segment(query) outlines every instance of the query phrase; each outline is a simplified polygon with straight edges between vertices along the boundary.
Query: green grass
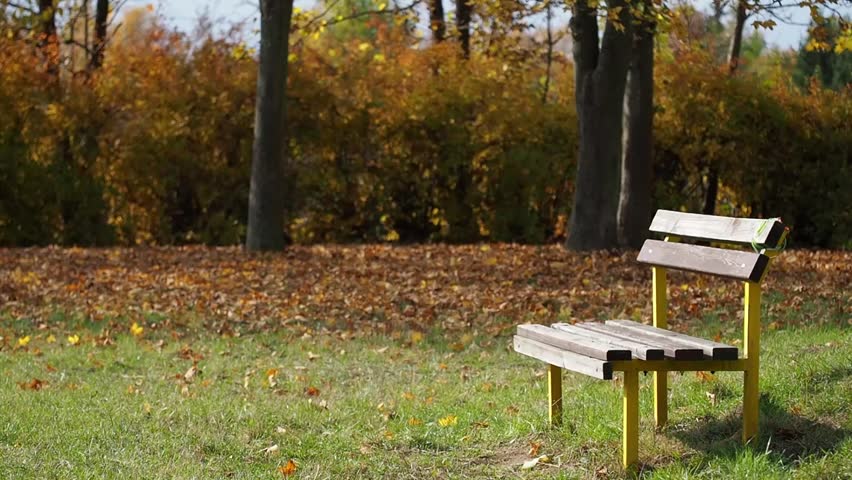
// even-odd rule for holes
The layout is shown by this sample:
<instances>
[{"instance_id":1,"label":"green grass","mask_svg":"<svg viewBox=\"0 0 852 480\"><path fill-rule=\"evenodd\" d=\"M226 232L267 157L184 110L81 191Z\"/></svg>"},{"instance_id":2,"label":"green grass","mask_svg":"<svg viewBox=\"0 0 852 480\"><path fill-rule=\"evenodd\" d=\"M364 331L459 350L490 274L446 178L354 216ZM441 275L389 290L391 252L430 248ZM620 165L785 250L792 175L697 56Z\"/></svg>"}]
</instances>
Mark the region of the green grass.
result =
<instances>
[{"instance_id":1,"label":"green grass","mask_svg":"<svg viewBox=\"0 0 852 480\"><path fill-rule=\"evenodd\" d=\"M511 352L508 338L475 338L459 353L437 333L412 346L407 335L348 340L329 335L295 339L283 333L248 334L228 339L205 331L191 332L176 340L169 332L147 330L141 338L117 333L114 346L93 345L102 325L91 330L79 330L84 339L78 347L69 346L64 336L48 344L48 332L34 333L27 350L6 348L0 355L0 470L2 478L178 478L283 478L277 468L293 458L298 465L296 478L623 478L618 462L621 430L621 384L567 374L565 426L557 430L547 429L544 365ZM761 435L747 448L738 442L741 374L721 373L708 380L691 373L672 375L671 425L664 433L653 432L650 375L641 379L640 458L643 478L667 479L704 478L852 478L852 331L846 326L764 332L762 355ZM529 458L530 442L542 443L540 454L550 455L549 464L522 471L520 465ZM193 364L184 346L203 356L197 363L202 373L189 384L180 379ZM39 391L20 387L37 378L47 383ZM267 371L278 368L274 388L267 382ZM456 416L456 424L441 426L439 419ZM311 386L320 392L313 397L306 392ZM263 450L277 444L275 453Z\"/></svg>"}]
</instances>

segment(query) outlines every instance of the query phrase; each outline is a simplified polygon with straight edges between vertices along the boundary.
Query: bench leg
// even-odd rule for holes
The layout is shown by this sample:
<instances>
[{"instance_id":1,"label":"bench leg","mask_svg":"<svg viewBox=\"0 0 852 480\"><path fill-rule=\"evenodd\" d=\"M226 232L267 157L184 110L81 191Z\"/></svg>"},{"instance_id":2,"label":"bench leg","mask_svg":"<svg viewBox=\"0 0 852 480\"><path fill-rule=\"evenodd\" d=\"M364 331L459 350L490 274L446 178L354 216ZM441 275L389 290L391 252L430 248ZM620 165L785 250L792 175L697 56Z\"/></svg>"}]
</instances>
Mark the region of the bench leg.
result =
<instances>
[{"instance_id":1,"label":"bench leg","mask_svg":"<svg viewBox=\"0 0 852 480\"><path fill-rule=\"evenodd\" d=\"M653 324L656 328L667 329L667 272L665 268L654 266L652 269L652 290ZM655 427L658 429L662 428L667 422L668 393L667 390L667 371L654 372L654 399ZM676 241L667 237L665 241Z\"/></svg>"},{"instance_id":2,"label":"bench leg","mask_svg":"<svg viewBox=\"0 0 852 480\"><path fill-rule=\"evenodd\" d=\"M654 400L655 422L655 427L659 429L665 426L667 422L667 408L668 404L667 373L666 371L658 371L654 373Z\"/></svg>"},{"instance_id":3,"label":"bench leg","mask_svg":"<svg viewBox=\"0 0 852 480\"><path fill-rule=\"evenodd\" d=\"M743 425L743 434L742 439L745 444L757 435L759 410L758 371L750 369L744 372Z\"/></svg>"},{"instance_id":4,"label":"bench leg","mask_svg":"<svg viewBox=\"0 0 852 480\"><path fill-rule=\"evenodd\" d=\"M760 284L751 282L745 282L744 345L744 356L747 362L744 374L743 409L743 442L746 443L758 434L759 400L759 364L760 342L760 312L761 290Z\"/></svg>"},{"instance_id":5,"label":"bench leg","mask_svg":"<svg viewBox=\"0 0 852 480\"><path fill-rule=\"evenodd\" d=\"M551 426L557 427L562 425L563 409L562 368L549 363L548 376L548 388L549 410L549 421Z\"/></svg>"},{"instance_id":6,"label":"bench leg","mask_svg":"<svg viewBox=\"0 0 852 480\"><path fill-rule=\"evenodd\" d=\"M623 434L622 457L623 465L625 469L633 468L637 463L638 456L638 371L633 370L624 372L623 415Z\"/></svg>"}]
</instances>

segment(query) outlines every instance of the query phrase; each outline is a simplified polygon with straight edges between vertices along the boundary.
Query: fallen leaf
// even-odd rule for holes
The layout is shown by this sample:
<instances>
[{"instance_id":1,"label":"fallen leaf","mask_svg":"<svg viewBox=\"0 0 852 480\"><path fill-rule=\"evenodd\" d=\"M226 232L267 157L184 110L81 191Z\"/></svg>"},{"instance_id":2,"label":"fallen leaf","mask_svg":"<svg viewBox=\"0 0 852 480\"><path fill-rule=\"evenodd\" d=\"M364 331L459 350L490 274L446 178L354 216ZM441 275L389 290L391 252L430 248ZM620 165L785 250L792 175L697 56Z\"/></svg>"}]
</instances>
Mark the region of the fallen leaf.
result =
<instances>
[{"instance_id":1,"label":"fallen leaf","mask_svg":"<svg viewBox=\"0 0 852 480\"><path fill-rule=\"evenodd\" d=\"M263 449L262 452L266 454L271 454L275 453L279 451L279 446L278 444L274 444L270 446Z\"/></svg>"},{"instance_id":2,"label":"fallen leaf","mask_svg":"<svg viewBox=\"0 0 852 480\"><path fill-rule=\"evenodd\" d=\"M29 382L18 382L18 386L22 389L27 390L32 390L37 391L42 389L47 382L41 380L36 378L35 378Z\"/></svg>"},{"instance_id":3,"label":"fallen leaf","mask_svg":"<svg viewBox=\"0 0 852 480\"><path fill-rule=\"evenodd\" d=\"M139 326L137 322L133 322L130 328L130 331L133 336L141 336L144 332L144 328L140 326Z\"/></svg>"},{"instance_id":4,"label":"fallen leaf","mask_svg":"<svg viewBox=\"0 0 852 480\"><path fill-rule=\"evenodd\" d=\"M289 476L295 473L297 469L297 465L291 458L285 465L277 467L279 471L284 477Z\"/></svg>"},{"instance_id":5,"label":"fallen leaf","mask_svg":"<svg viewBox=\"0 0 852 480\"><path fill-rule=\"evenodd\" d=\"M530 441L529 444L530 444L530 448L528 454L531 457L537 457L542 446L542 442Z\"/></svg>"},{"instance_id":6,"label":"fallen leaf","mask_svg":"<svg viewBox=\"0 0 852 480\"><path fill-rule=\"evenodd\" d=\"M69 345L74 346L78 345L80 342L80 336L75 334L67 337L67 341Z\"/></svg>"},{"instance_id":7,"label":"fallen leaf","mask_svg":"<svg viewBox=\"0 0 852 480\"><path fill-rule=\"evenodd\" d=\"M710 402L712 406L717 406L718 402L716 393L706 392L705 392L707 397Z\"/></svg>"},{"instance_id":8,"label":"fallen leaf","mask_svg":"<svg viewBox=\"0 0 852 480\"><path fill-rule=\"evenodd\" d=\"M456 425L458 420L457 416L453 415L448 415L438 420L438 424L442 427L447 427Z\"/></svg>"},{"instance_id":9,"label":"fallen leaf","mask_svg":"<svg viewBox=\"0 0 852 480\"><path fill-rule=\"evenodd\" d=\"M197 367L193 365L184 373L183 377L184 379L187 383L191 383L199 371Z\"/></svg>"},{"instance_id":10,"label":"fallen leaf","mask_svg":"<svg viewBox=\"0 0 852 480\"><path fill-rule=\"evenodd\" d=\"M546 464L549 460L549 457L546 455L543 455L527 461L522 464L521 469L524 470L528 470L533 468L541 462Z\"/></svg>"}]
</instances>

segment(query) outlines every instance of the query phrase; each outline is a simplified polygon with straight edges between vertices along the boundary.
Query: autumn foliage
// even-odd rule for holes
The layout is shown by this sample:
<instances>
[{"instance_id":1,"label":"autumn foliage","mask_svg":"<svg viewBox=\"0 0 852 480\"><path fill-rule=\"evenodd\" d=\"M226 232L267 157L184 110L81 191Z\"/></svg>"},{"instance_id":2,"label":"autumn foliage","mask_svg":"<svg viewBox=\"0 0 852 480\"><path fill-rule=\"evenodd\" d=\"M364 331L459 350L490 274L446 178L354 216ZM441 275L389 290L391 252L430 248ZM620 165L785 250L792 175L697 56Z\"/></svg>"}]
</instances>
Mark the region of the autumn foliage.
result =
<instances>
[{"instance_id":1,"label":"autumn foliage","mask_svg":"<svg viewBox=\"0 0 852 480\"><path fill-rule=\"evenodd\" d=\"M577 138L571 67L564 54L556 55L549 80L540 46L508 35L465 60L454 42L417 49L405 24L367 16L364 34L321 29L309 35L294 33L291 46L289 191L286 231L296 243L372 241L503 241L542 243L562 237L570 211ZM256 56L237 29L220 34L210 27L191 35L174 31L152 13L137 12L125 32L110 42L103 68L85 75L62 74L59 94L31 44L4 35L0 41L0 245L240 244L245 235L256 77ZM850 166L852 92L823 90L817 85L805 93L782 79L744 75L730 79L698 49L667 50L657 68L656 206L700 210L702 179L711 163L721 168L720 213L779 216L797 229L792 238L800 245L849 246L852 181Z\"/></svg>"}]
</instances>

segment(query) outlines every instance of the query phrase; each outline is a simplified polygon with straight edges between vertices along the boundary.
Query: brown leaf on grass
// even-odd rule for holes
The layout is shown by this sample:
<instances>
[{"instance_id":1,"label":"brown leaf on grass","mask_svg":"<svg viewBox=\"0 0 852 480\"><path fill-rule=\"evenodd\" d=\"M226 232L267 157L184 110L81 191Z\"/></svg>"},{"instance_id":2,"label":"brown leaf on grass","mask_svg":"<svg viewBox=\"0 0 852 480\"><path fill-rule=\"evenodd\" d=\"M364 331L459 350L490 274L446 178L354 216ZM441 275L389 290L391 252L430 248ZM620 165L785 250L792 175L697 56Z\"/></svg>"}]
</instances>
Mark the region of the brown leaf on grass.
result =
<instances>
[{"instance_id":1,"label":"brown leaf on grass","mask_svg":"<svg viewBox=\"0 0 852 480\"><path fill-rule=\"evenodd\" d=\"M313 386L308 386L305 390L306 395L313 397L318 396L320 393L319 389Z\"/></svg>"},{"instance_id":2,"label":"brown leaf on grass","mask_svg":"<svg viewBox=\"0 0 852 480\"><path fill-rule=\"evenodd\" d=\"M24 390L32 390L37 391L42 389L48 383L37 378L35 378L28 382L19 382L17 383L20 388Z\"/></svg>"}]
</instances>

